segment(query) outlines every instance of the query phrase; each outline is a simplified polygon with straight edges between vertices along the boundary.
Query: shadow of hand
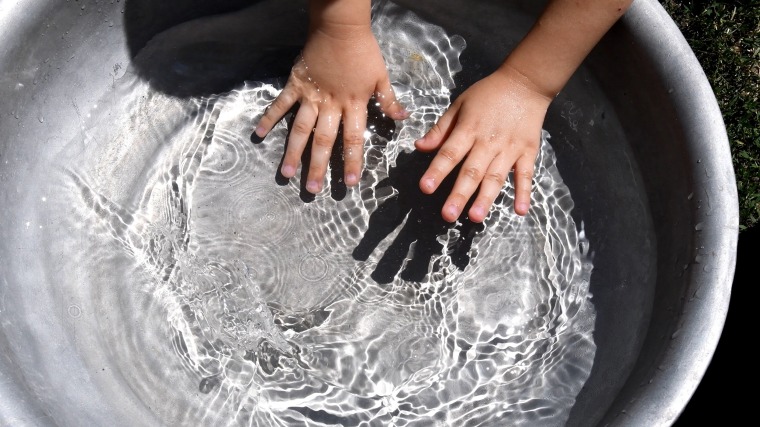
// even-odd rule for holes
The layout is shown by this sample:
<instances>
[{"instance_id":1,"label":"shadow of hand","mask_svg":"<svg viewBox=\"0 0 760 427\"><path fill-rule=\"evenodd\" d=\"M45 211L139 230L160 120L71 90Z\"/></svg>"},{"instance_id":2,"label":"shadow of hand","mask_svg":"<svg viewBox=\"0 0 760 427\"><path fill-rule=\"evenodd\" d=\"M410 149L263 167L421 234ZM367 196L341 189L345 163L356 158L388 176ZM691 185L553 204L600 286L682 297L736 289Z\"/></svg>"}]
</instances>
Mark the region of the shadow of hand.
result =
<instances>
[{"instance_id":1,"label":"shadow of hand","mask_svg":"<svg viewBox=\"0 0 760 427\"><path fill-rule=\"evenodd\" d=\"M448 223L441 218L441 208L452 188L459 169L452 172L435 193L428 195L421 192L418 184L421 177L434 157L434 153L412 152L400 152L395 167L391 168L389 177L378 183L377 188L391 186L399 192L385 201L371 214L368 229L353 253L354 260L366 261L379 244L403 223L403 226L393 241L382 255L371 275L372 279L381 284L389 284L398 273L404 281L422 282L428 272L431 258L442 253L443 245L438 241L438 237L447 234L450 229L455 228L459 231L459 239L451 248L449 255L456 266L462 270L469 262L469 251L474 237L484 226L462 218L456 223ZM467 212L467 206L462 212Z\"/></svg>"}]
</instances>

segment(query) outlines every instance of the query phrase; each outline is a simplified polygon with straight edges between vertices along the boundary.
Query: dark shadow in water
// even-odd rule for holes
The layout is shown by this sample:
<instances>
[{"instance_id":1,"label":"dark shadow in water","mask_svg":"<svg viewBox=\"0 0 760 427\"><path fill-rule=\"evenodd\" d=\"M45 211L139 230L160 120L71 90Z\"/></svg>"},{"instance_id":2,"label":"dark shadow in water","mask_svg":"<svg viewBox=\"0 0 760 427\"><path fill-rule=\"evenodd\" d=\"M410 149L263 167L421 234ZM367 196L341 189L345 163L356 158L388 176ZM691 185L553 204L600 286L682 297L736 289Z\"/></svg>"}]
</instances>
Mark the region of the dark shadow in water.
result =
<instances>
[{"instance_id":1,"label":"dark shadow in water","mask_svg":"<svg viewBox=\"0 0 760 427\"><path fill-rule=\"evenodd\" d=\"M469 252L475 235L484 229L483 224L474 223L466 218L466 214L474 199L467 203L457 225L445 221L441 216L443 204L450 193L461 166L456 167L441 184L433 195L425 195L419 188L419 181L436 154L414 151L400 153L394 166L389 172L389 177L377 184L376 188L392 187L399 193L384 202L371 214L368 229L353 253L354 260L366 261L379 244L400 226L404 224L394 240L382 256L371 275L373 280L381 284L390 284L398 273L403 280L419 283L425 279L431 258L442 254L443 245L438 242L438 237L444 235L452 228L458 229L459 238L453 245L449 254L456 268L464 269L470 261ZM389 141L393 140L395 123L382 115L374 103L370 102L367 126L372 126L375 133ZM457 85L452 91L452 101L465 90L483 75L464 71L457 76ZM464 62L471 60L466 50L460 59Z\"/></svg>"},{"instance_id":2,"label":"dark shadow in water","mask_svg":"<svg viewBox=\"0 0 760 427\"><path fill-rule=\"evenodd\" d=\"M256 81L269 83L283 88L295 59L299 54L305 40L308 21L304 1L278 2L255 0L224 0L220 1L172 0L158 2L151 0L128 0L125 5L125 24L128 46L136 73L154 89L169 95L182 98L212 96L238 88L246 81ZM342 154L342 133L339 133L330 162L330 188L332 199L341 200L347 195L347 189L343 181ZM305 186L311 154L311 139L302 157L301 182L300 199L308 203L315 199L314 195L306 191ZM288 181L280 172L281 162L274 178L279 185L286 185ZM297 107L284 116L290 130ZM250 139L252 144L260 144L263 140L254 134L252 129ZM204 22L195 26L190 21L204 17ZM238 12L231 16L222 16L231 12Z\"/></svg>"},{"instance_id":3,"label":"dark shadow in water","mask_svg":"<svg viewBox=\"0 0 760 427\"><path fill-rule=\"evenodd\" d=\"M169 95L180 97L207 96L226 92L241 86L244 81L265 81L286 77L305 40L308 20L304 1L266 2L259 0L126 0L124 8L124 24L128 48L135 72L155 89ZM151 45L151 40L161 39L160 50ZM238 11L234 17L219 19L223 14ZM197 25L187 23L203 17L205 23Z\"/></svg>"},{"instance_id":4,"label":"dark shadow in water","mask_svg":"<svg viewBox=\"0 0 760 427\"><path fill-rule=\"evenodd\" d=\"M137 54L154 36L179 24L202 17L235 11L254 4L258 0L164 0L160 1L150 0L126 0L124 6L124 19L127 38L127 46L133 59Z\"/></svg>"},{"instance_id":5,"label":"dark shadow in water","mask_svg":"<svg viewBox=\"0 0 760 427\"><path fill-rule=\"evenodd\" d=\"M401 230L379 260L375 269L371 274L372 279L381 284L389 284L398 273L403 280L417 282L424 281L432 257L442 253L443 245L438 242L438 237L444 235L452 228L458 229L460 236L449 254L457 267L463 269L469 262L469 251L476 233L482 230L485 226L467 220L463 214L458 225L444 221L440 214L442 207L452 188L457 171L452 172L433 195L425 195L419 188L418 183L434 155L414 151L400 153L395 167L391 168L389 177L377 184L377 188L392 187L399 192L384 202L371 214L368 229L357 247L353 250L353 258L364 262L382 241L403 223ZM467 212L471 202L465 208L463 212Z\"/></svg>"},{"instance_id":6,"label":"dark shadow in water","mask_svg":"<svg viewBox=\"0 0 760 427\"><path fill-rule=\"evenodd\" d=\"M282 87L306 39L308 20L305 1L276 2L256 0L127 0L124 9L124 20L128 46L135 72L156 90L174 97L201 97L224 93L239 87L246 81L268 82ZM401 269L405 259L411 256L400 276L409 281L423 281L431 257L440 254L442 246L436 239L454 226L441 219L440 210L453 185L455 170L434 195L425 195L418 189L418 181L434 155L414 152L401 154L389 178L377 185L394 187L399 193L384 203L371 217L368 231L354 252L355 259L367 259L375 247L407 219L393 243L381 259L372 276L379 283L389 283ZM330 162L330 179L331 197L339 201L346 196L347 189L343 180L342 133L339 133ZM451 254L457 267L463 268L469 261L467 253L475 233L483 227L465 219L458 227L462 237ZM370 100L368 125L373 126L375 133L391 141L396 124L381 114ZM316 197L304 189L311 154L311 140L301 159L301 200L308 203ZM464 73L458 77L458 87L467 87L475 78ZM289 181L280 174L278 166L274 180L282 186ZM290 130L296 108L284 117ZM205 17L203 25L194 26L188 22ZM251 133L251 143L259 144L262 140ZM229 12L237 12L234 16L222 17ZM461 91L455 89L454 98ZM408 254L413 243L414 251Z\"/></svg>"},{"instance_id":7,"label":"dark shadow in water","mask_svg":"<svg viewBox=\"0 0 760 427\"><path fill-rule=\"evenodd\" d=\"M347 194L348 189L344 181L343 134L341 126L337 135L330 159L327 179L330 183L330 197L336 200L343 200ZM372 127L375 134L386 140L392 140L396 125L394 121L383 114L376 105L376 101L372 98L368 104L368 114L367 125ZM300 189L299 198L306 203L314 202L316 196L308 192L305 187L308 173L308 166L311 160L311 153L313 141L310 137L301 157L300 172ZM293 127L293 122L299 105L295 105L284 117L287 123L288 132L284 149L287 150L289 137ZM275 175L275 180L280 186L288 185L289 179L283 176L280 171L284 159L280 159ZM259 144L262 140L254 135L250 138L254 144Z\"/></svg>"},{"instance_id":8,"label":"dark shadow in water","mask_svg":"<svg viewBox=\"0 0 760 427\"><path fill-rule=\"evenodd\" d=\"M343 148L342 137L342 133L339 131L331 156L329 164L329 176L326 178L330 180L330 196L336 200L341 200L347 195L347 188L343 180L342 153ZM303 202L308 203L312 202L316 199L315 195L307 191L305 185L307 181L308 171L308 166L311 160L312 137L310 137L300 159L300 180L299 197ZM298 106L297 105L287 113L283 119L287 122L288 133L287 134L284 150L288 149L288 142L293 123ZM274 178L276 183L281 186L288 185L290 179L281 174L282 164L284 160L284 155L276 169ZM251 138L255 144L260 143L261 139L254 134Z\"/></svg>"}]
</instances>

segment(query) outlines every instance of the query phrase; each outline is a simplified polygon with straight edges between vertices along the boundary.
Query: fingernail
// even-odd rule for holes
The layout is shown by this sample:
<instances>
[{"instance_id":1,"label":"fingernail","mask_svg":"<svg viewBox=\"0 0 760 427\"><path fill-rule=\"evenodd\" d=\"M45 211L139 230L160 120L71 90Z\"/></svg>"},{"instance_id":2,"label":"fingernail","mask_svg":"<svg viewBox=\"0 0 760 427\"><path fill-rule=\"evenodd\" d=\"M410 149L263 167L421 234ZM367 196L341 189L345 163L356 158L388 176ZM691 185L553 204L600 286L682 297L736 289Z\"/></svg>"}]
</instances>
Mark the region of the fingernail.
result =
<instances>
[{"instance_id":1,"label":"fingernail","mask_svg":"<svg viewBox=\"0 0 760 427\"><path fill-rule=\"evenodd\" d=\"M293 166L289 165L283 165L281 172L283 176L290 178L294 176L295 174L295 169Z\"/></svg>"},{"instance_id":2,"label":"fingernail","mask_svg":"<svg viewBox=\"0 0 760 427\"><path fill-rule=\"evenodd\" d=\"M435 187L435 179L433 178L427 178L423 180L423 184L424 188L430 191L433 191Z\"/></svg>"},{"instance_id":3,"label":"fingernail","mask_svg":"<svg viewBox=\"0 0 760 427\"><path fill-rule=\"evenodd\" d=\"M407 110L405 109L399 110L396 114L397 119L401 120L405 119L409 117L411 113Z\"/></svg>"},{"instance_id":4,"label":"fingernail","mask_svg":"<svg viewBox=\"0 0 760 427\"><path fill-rule=\"evenodd\" d=\"M485 216L485 210L483 206L479 205L474 205L471 209L471 216L475 216L476 217L481 218Z\"/></svg>"},{"instance_id":5,"label":"fingernail","mask_svg":"<svg viewBox=\"0 0 760 427\"><path fill-rule=\"evenodd\" d=\"M352 173L350 173L346 175L345 179L346 185L351 186L356 185L358 181L356 175Z\"/></svg>"},{"instance_id":6,"label":"fingernail","mask_svg":"<svg viewBox=\"0 0 760 427\"><path fill-rule=\"evenodd\" d=\"M457 206L452 204L446 206L445 210L449 215L450 216L455 218L459 216L459 210Z\"/></svg>"},{"instance_id":7,"label":"fingernail","mask_svg":"<svg viewBox=\"0 0 760 427\"><path fill-rule=\"evenodd\" d=\"M266 135L266 131L265 130L262 126L258 126L255 130L256 135L262 138Z\"/></svg>"},{"instance_id":8,"label":"fingernail","mask_svg":"<svg viewBox=\"0 0 760 427\"><path fill-rule=\"evenodd\" d=\"M319 184L318 182L313 180L308 180L306 186L307 191L308 191L314 194L318 193L320 189L319 188Z\"/></svg>"}]
</instances>

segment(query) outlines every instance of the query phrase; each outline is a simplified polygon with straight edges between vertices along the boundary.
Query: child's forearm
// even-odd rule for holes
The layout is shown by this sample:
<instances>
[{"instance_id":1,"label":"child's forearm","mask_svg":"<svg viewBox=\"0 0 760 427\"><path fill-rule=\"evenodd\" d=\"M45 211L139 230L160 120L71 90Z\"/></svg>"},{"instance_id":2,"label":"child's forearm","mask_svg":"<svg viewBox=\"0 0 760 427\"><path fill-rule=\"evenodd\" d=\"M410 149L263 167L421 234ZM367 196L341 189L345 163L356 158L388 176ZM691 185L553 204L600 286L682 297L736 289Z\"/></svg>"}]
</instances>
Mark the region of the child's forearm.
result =
<instances>
[{"instance_id":1,"label":"child's forearm","mask_svg":"<svg viewBox=\"0 0 760 427\"><path fill-rule=\"evenodd\" d=\"M309 4L310 32L317 31L322 31L333 37L344 39L352 37L356 31L365 31L369 29L371 24L371 0L310 0Z\"/></svg>"},{"instance_id":2,"label":"child's forearm","mask_svg":"<svg viewBox=\"0 0 760 427\"><path fill-rule=\"evenodd\" d=\"M551 99L556 96L588 54L609 29L627 10L633 0L551 0L531 30L504 62L497 72L509 73L513 76L517 75L526 85Z\"/></svg>"}]
</instances>

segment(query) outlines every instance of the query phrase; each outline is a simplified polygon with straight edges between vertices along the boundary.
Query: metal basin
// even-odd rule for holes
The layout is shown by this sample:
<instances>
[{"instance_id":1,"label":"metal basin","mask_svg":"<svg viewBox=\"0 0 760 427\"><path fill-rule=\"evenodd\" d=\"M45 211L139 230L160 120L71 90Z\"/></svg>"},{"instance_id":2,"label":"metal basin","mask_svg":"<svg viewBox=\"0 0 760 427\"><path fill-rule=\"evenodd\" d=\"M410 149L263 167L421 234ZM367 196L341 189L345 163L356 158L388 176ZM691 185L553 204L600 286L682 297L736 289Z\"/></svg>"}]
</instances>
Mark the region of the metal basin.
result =
<instances>
[{"instance_id":1,"label":"metal basin","mask_svg":"<svg viewBox=\"0 0 760 427\"><path fill-rule=\"evenodd\" d=\"M605 425L664 426L674 423L699 383L717 345L727 311L735 265L738 230L737 193L724 123L711 88L689 47L660 5L655 0L639 0L594 50L550 108L545 124L557 157L557 166L574 197L574 222L582 224L595 255L590 289L597 312L594 338L597 348L590 374L575 401L566 424L573 426ZM154 36L185 22L215 14L234 12L258 2L175 0L76 1L0 0L0 103L0 309L0 425L86 425L111 418L110 425L151 425L151 420L130 418L122 397L101 389L97 402L87 402L98 376L122 375L85 363L82 355L90 350L86 331L73 338L61 321L82 315L68 294L36 295L33 284L44 281L55 284L56 276L45 267L44 260L64 258L73 250L52 239L43 244L23 233L29 228L53 226L68 215L67 211L47 212L45 204L32 197L62 147L80 137L87 112L129 68L162 92L178 98L211 94L232 89L246 76L224 73L225 62L242 61L270 77L285 74L305 35L305 2L286 2L247 26L229 27L231 44L190 45L194 55L203 50L208 60L195 63L213 70L214 80L182 82L182 69L171 68L175 57L139 63L133 60ZM527 29L541 8L537 1L399 1L426 20L466 39L456 86L466 87L496 65ZM45 372L34 373L28 367L55 356L61 372L72 372L69 382ZM16 302L40 299L40 313ZM41 212L48 221L43 225L33 221ZM48 338L44 346L38 345L37 334Z\"/></svg>"}]
</instances>

